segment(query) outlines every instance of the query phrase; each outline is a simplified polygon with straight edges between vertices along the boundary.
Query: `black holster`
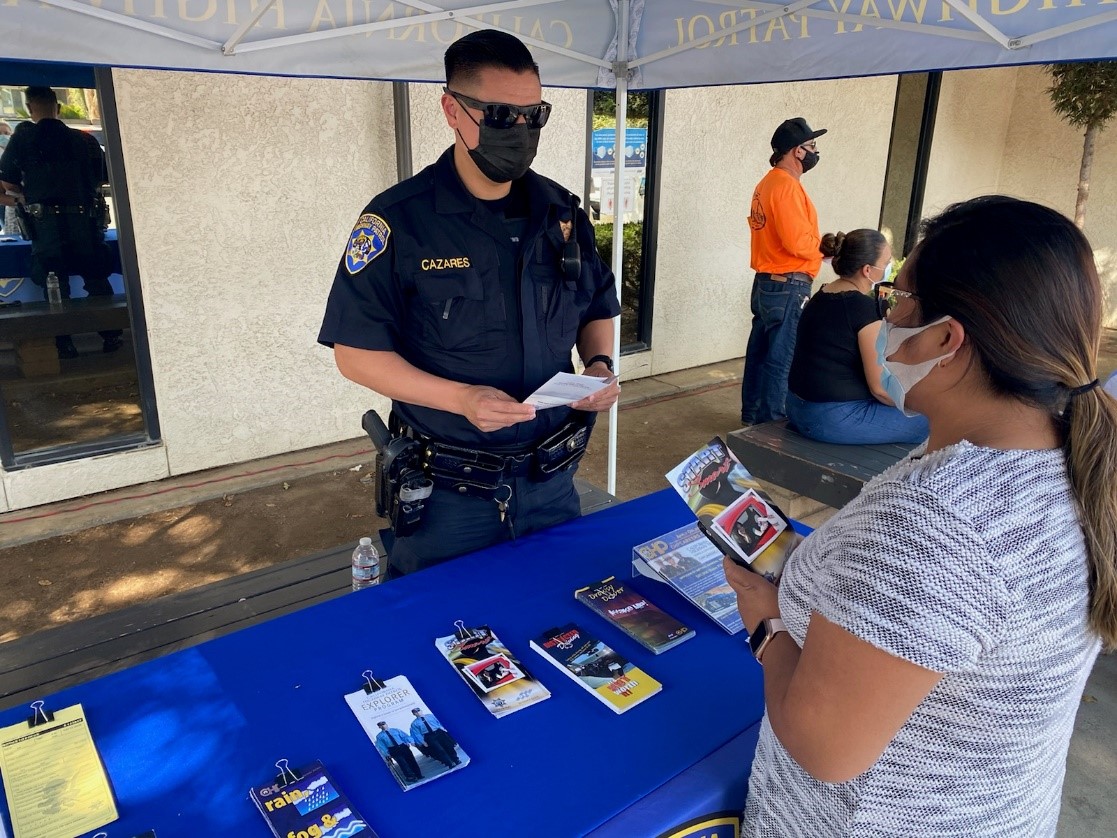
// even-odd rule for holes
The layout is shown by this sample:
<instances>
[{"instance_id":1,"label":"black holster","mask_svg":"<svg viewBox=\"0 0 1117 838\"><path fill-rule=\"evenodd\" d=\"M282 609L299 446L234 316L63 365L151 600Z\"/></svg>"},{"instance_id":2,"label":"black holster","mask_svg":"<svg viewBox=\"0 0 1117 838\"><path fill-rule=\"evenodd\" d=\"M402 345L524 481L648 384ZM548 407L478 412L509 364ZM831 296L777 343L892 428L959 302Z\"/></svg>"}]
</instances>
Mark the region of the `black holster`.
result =
<instances>
[{"instance_id":1,"label":"black holster","mask_svg":"<svg viewBox=\"0 0 1117 838\"><path fill-rule=\"evenodd\" d=\"M102 230L107 230L111 223L111 212L107 201L103 195L98 195L95 200L93 212L93 218L99 225Z\"/></svg>"},{"instance_id":2,"label":"black holster","mask_svg":"<svg viewBox=\"0 0 1117 838\"><path fill-rule=\"evenodd\" d=\"M417 531L421 520L423 508L433 489L433 485L423 466L421 443L407 436L391 435L376 412L370 410L363 416L362 425L378 450L376 469L376 508L378 514L388 519L396 537L405 537Z\"/></svg>"},{"instance_id":3,"label":"black holster","mask_svg":"<svg viewBox=\"0 0 1117 838\"><path fill-rule=\"evenodd\" d=\"M21 234L24 239L28 241L34 241L36 237L36 232L35 219L25 203L17 203L15 206L16 213L20 221Z\"/></svg>"}]
</instances>

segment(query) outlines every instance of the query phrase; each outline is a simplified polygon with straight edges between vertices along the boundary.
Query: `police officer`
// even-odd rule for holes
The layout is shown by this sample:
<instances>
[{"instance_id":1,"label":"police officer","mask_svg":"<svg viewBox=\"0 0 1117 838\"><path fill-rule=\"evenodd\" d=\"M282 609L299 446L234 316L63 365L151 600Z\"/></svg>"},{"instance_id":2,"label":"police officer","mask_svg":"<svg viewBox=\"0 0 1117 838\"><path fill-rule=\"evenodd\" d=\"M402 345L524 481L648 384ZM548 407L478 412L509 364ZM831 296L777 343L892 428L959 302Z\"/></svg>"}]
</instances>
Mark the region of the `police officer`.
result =
<instances>
[{"instance_id":1,"label":"police officer","mask_svg":"<svg viewBox=\"0 0 1117 838\"><path fill-rule=\"evenodd\" d=\"M417 532L396 539L388 549L392 573L405 573L580 515L572 468L541 473L537 454L572 424L586 427L597 412L607 411L620 395L616 381L569 408L536 409L521 402L558 371L572 372L571 352L575 345L589 375L612 379L613 318L620 312L613 275L597 256L592 226L571 192L530 170L551 106L543 100L537 64L521 41L505 33L483 29L457 40L445 53L447 83L440 104L455 141L436 163L373 199L356 222L329 296L319 341L333 348L342 375L392 399L396 430L423 441L425 451L464 452L459 460L482 455L499 458L495 480L489 461L485 479L439 480L427 502ZM573 449L589 435L585 430L564 443Z\"/></svg>"},{"instance_id":2,"label":"police officer","mask_svg":"<svg viewBox=\"0 0 1117 838\"><path fill-rule=\"evenodd\" d=\"M45 290L47 275L52 272L58 277L62 298L70 297L69 275L82 275L85 291L91 296L110 296L113 292L110 282L111 256L103 237L107 220L100 187L108 181L104 153L95 138L81 130L71 128L59 120L59 106L55 92L49 87L31 86L23 91L32 122L20 123L0 157L0 185L4 190L22 193L22 224L32 241L32 281ZM104 352L114 352L122 346L121 330L101 331ZM78 353L69 334L55 337L60 358L75 358Z\"/></svg>"}]
</instances>

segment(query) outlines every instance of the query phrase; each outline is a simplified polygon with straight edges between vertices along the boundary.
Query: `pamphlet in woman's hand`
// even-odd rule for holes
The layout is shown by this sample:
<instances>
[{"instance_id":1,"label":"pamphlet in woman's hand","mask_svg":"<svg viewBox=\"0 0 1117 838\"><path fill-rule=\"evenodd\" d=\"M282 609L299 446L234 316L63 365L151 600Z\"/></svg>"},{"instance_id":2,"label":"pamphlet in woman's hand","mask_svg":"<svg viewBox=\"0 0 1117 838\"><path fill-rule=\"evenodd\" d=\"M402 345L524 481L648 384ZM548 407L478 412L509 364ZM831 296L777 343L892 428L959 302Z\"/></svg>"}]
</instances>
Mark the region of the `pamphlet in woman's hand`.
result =
<instances>
[{"instance_id":1,"label":"pamphlet in woman's hand","mask_svg":"<svg viewBox=\"0 0 1117 838\"><path fill-rule=\"evenodd\" d=\"M790 521L764 493L759 484L736 458L720 438L715 438L665 475L670 484L696 514L702 532L732 560L763 575L771 581L777 581L787 558L802 539L790 526Z\"/></svg>"},{"instance_id":2,"label":"pamphlet in woman's hand","mask_svg":"<svg viewBox=\"0 0 1117 838\"><path fill-rule=\"evenodd\" d=\"M524 403L540 409L568 405L590 396L603 389L615 380L615 375L604 378L560 372L556 374L527 398Z\"/></svg>"}]
</instances>

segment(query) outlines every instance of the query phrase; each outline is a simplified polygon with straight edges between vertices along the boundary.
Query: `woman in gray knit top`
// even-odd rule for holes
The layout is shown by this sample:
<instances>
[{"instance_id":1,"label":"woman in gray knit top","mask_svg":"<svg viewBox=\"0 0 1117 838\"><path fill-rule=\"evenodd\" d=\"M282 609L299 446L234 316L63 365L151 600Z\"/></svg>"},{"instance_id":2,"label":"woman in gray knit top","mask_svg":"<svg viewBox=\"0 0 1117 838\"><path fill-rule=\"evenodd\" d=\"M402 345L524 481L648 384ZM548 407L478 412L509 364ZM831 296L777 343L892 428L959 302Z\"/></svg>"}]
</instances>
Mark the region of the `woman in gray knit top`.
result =
<instances>
[{"instance_id":1,"label":"woman in gray knit top","mask_svg":"<svg viewBox=\"0 0 1117 838\"><path fill-rule=\"evenodd\" d=\"M746 627L760 640L767 709L750 780L743 834L751 836L1054 836L1066 754L1082 689L1100 648L1117 644L1117 404L1097 383L1096 363L1102 313L1101 290L1089 243L1066 217L1035 204L994 195L955 205L924 225L924 237L892 284L878 294L886 320L878 343L892 400L929 417L930 437L923 447L867 484L860 496L806 540L789 560L778 590L759 576L726 562Z\"/></svg>"}]
</instances>

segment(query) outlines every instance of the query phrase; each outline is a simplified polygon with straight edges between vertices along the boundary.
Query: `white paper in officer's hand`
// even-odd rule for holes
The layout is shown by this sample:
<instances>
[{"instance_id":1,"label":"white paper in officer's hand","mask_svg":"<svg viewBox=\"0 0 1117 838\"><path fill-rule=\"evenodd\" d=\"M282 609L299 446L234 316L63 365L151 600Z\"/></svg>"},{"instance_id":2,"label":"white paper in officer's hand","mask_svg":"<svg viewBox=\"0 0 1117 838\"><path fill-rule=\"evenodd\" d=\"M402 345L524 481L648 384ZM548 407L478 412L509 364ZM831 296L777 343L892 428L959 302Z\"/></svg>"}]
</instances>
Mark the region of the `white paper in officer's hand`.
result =
<instances>
[{"instance_id":1,"label":"white paper in officer's hand","mask_svg":"<svg viewBox=\"0 0 1117 838\"><path fill-rule=\"evenodd\" d=\"M555 375L526 399L524 403L541 409L572 404L595 393L609 385L616 377L601 378L585 375L578 375L560 372Z\"/></svg>"}]
</instances>

